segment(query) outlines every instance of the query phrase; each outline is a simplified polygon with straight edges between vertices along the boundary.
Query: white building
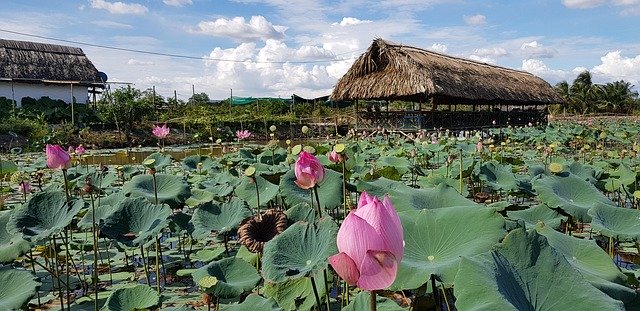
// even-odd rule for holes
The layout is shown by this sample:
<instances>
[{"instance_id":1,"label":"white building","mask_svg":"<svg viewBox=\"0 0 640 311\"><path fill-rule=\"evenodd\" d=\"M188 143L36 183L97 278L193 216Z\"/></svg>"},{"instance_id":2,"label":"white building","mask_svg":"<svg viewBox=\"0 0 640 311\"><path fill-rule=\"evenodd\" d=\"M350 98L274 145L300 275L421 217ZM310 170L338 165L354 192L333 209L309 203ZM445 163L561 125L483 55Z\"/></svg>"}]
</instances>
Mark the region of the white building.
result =
<instances>
[{"instance_id":1,"label":"white building","mask_svg":"<svg viewBox=\"0 0 640 311\"><path fill-rule=\"evenodd\" d=\"M104 82L102 76L80 48L31 42L0 39L0 96L15 101L17 107L21 107L22 98L29 97L37 100L44 96L55 100L59 99L71 104L73 97L76 103L89 103L89 89L102 88Z\"/></svg>"}]
</instances>

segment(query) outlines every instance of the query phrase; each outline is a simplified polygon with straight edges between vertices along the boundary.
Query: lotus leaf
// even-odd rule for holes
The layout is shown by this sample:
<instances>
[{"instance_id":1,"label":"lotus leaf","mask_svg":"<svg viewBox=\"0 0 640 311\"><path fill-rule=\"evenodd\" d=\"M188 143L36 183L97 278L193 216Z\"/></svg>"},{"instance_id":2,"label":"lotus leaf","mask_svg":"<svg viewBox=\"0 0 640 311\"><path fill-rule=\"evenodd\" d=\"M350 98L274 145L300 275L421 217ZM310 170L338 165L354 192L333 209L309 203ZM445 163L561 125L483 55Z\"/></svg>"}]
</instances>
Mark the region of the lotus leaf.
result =
<instances>
[{"instance_id":1,"label":"lotus leaf","mask_svg":"<svg viewBox=\"0 0 640 311\"><path fill-rule=\"evenodd\" d=\"M22 234L18 233L14 233L12 234L8 232L6 226L9 221L12 211L0 211L0 263L10 262L14 260L29 250L31 247L30 243L22 238Z\"/></svg>"},{"instance_id":2,"label":"lotus leaf","mask_svg":"<svg viewBox=\"0 0 640 311\"><path fill-rule=\"evenodd\" d=\"M213 201L215 196L214 193L211 192L207 190L199 189L192 189L191 191L191 195L185 202L186 205L190 207L195 207L202 204Z\"/></svg>"},{"instance_id":3,"label":"lotus leaf","mask_svg":"<svg viewBox=\"0 0 640 311\"><path fill-rule=\"evenodd\" d=\"M549 246L545 237L539 234L535 230L528 232L523 229L516 229L508 234L492 251L471 257L463 257L460 262L459 270L455 280L454 293L456 297L456 308L464 310L605 310L624 310L623 303L611 298L594 287L559 253Z\"/></svg>"},{"instance_id":4,"label":"lotus leaf","mask_svg":"<svg viewBox=\"0 0 640 311\"><path fill-rule=\"evenodd\" d=\"M192 277L197 285L202 278L210 276L217 278L217 282L213 285L204 289L204 291L219 298L234 298L238 297L245 292L252 290L261 280L260 276L255 268L244 260L238 258L230 257L218 261L214 261L193 272Z\"/></svg>"},{"instance_id":5,"label":"lotus leaf","mask_svg":"<svg viewBox=\"0 0 640 311\"><path fill-rule=\"evenodd\" d=\"M262 272L265 279L271 282L281 282L290 279L294 279L306 276L315 271L319 271L326 268L328 263L327 258L337 252L336 239L338 228L334 221L328 218L323 218L318 223L299 222L294 224L265 244L264 248L263 267Z\"/></svg>"},{"instance_id":6,"label":"lotus leaf","mask_svg":"<svg viewBox=\"0 0 640 311\"><path fill-rule=\"evenodd\" d=\"M253 179L249 177L243 178L241 183L235 188L235 194L241 199L247 202L250 207L256 208L258 203L258 192L259 194L260 206L267 206L268 202L275 198L279 191L278 185L273 184L261 176L257 174Z\"/></svg>"},{"instance_id":7,"label":"lotus leaf","mask_svg":"<svg viewBox=\"0 0 640 311\"><path fill-rule=\"evenodd\" d=\"M211 172L215 169L217 169L221 167L219 163L218 163L213 159L210 156L192 155L185 157L182 161L182 166L185 170L194 171L203 170L201 171ZM198 166L199 163L201 163L201 167Z\"/></svg>"},{"instance_id":8,"label":"lotus leaf","mask_svg":"<svg viewBox=\"0 0 640 311\"><path fill-rule=\"evenodd\" d=\"M171 213L171 209L165 205L154 205L150 203L143 198L127 198L119 203L115 212L110 215L100 226L101 232L113 239L130 247L136 247L148 241L160 233L168 224Z\"/></svg>"},{"instance_id":9,"label":"lotus leaf","mask_svg":"<svg viewBox=\"0 0 640 311\"><path fill-rule=\"evenodd\" d=\"M326 170L324 181L317 186L320 204L327 209L331 209L342 205L342 190L343 183L341 174L331 170ZM310 190L301 189L294 181L296 180L295 174L293 169L292 169L281 177L279 186L286 203L291 206L304 202L315 205L315 198L312 197Z\"/></svg>"},{"instance_id":10,"label":"lotus leaf","mask_svg":"<svg viewBox=\"0 0 640 311\"><path fill-rule=\"evenodd\" d=\"M485 181L489 187L496 191L500 190L508 192L512 191L517 189L517 183L515 175L512 172L511 165L502 165L494 161L484 163L481 167L479 176L481 180Z\"/></svg>"},{"instance_id":11,"label":"lotus leaf","mask_svg":"<svg viewBox=\"0 0 640 311\"><path fill-rule=\"evenodd\" d=\"M220 311L255 311L259 310L270 311L279 311L284 310L279 307L276 301L270 298L264 298L256 294L251 294L241 303L237 303L226 305L221 306Z\"/></svg>"},{"instance_id":12,"label":"lotus leaf","mask_svg":"<svg viewBox=\"0 0 640 311\"><path fill-rule=\"evenodd\" d=\"M311 284L311 278L307 277L293 279L278 283L274 283L266 282L264 289L264 293L265 297L273 298L282 309L289 311L304 311L311 310L316 304L313 291ZM320 297L324 296L325 288L323 285L324 279L321 277L315 277L314 281Z\"/></svg>"},{"instance_id":13,"label":"lotus leaf","mask_svg":"<svg viewBox=\"0 0 640 311\"><path fill-rule=\"evenodd\" d=\"M541 201L552 208L558 208L563 210L580 221L587 222L592 219L587 213L588 210L596 206L606 205L611 206L615 206L615 204L605 196L594 186L581 178L571 174L561 175L548 176L538 179L533 182L533 186Z\"/></svg>"},{"instance_id":14,"label":"lotus leaf","mask_svg":"<svg viewBox=\"0 0 640 311\"><path fill-rule=\"evenodd\" d=\"M194 229L193 237L197 239L202 239L208 236L212 231L216 231L220 233L225 233L230 231L238 226L242 220L251 215L251 211L242 200L236 198L228 202L220 204L211 202L203 204L194 211L191 221Z\"/></svg>"},{"instance_id":15,"label":"lotus leaf","mask_svg":"<svg viewBox=\"0 0 640 311\"><path fill-rule=\"evenodd\" d=\"M18 170L18 168L16 164L12 161L0 160L0 177L3 177L12 174Z\"/></svg>"},{"instance_id":16,"label":"lotus leaf","mask_svg":"<svg viewBox=\"0 0 640 311\"><path fill-rule=\"evenodd\" d=\"M36 294L36 290L40 283L34 280L33 274L30 271L14 269L8 266L0 267L0 310L26 310L25 306L29 299Z\"/></svg>"},{"instance_id":17,"label":"lotus leaf","mask_svg":"<svg viewBox=\"0 0 640 311\"><path fill-rule=\"evenodd\" d=\"M622 242L629 241L637 242L640 241L640 210L607 206L597 206L588 211L589 216L592 217L592 229L596 232L608 237L612 237L617 240Z\"/></svg>"},{"instance_id":18,"label":"lotus leaf","mask_svg":"<svg viewBox=\"0 0 640 311\"><path fill-rule=\"evenodd\" d=\"M350 302L342 311L371 311L370 303L371 297L369 292L363 291L354 297ZM378 310L393 311L397 311L408 310L401 307L392 300L383 296L378 295L376 298L376 306Z\"/></svg>"},{"instance_id":19,"label":"lotus leaf","mask_svg":"<svg viewBox=\"0 0 640 311\"><path fill-rule=\"evenodd\" d=\"M154 289L146 285L136 285L138 286L117 289L108 297L104 306L100 309L103 311L126 311L146 309L152 308L156 306L160 303L160 298Z\"/></svg>"},{"instance_id":20,"label":"lotus leaf","mask_svg":"<svg viewBox=\"0 0 640 311\"><path fill-rule=\"evenodd\" d=\"M540 222L542 222L547 226L553 228L559 228L562 222L567 220L567 217L562 215L556 211L550 208L544 204L540 204L523 210L515 211L508 211L507 214L509 218L516 220L520 220L524 221L527 227L533 227Z\"/></svg>"},{"instance_id":21,"label":"lotus leaf","mask_svg":"<svg viewBox=\"0 0 640 311\"><path fill-rule=\"evenodd\" d=\"M404 232L405 248L404 256L398 270L398 274L394 283L391 288L395 290L414 289L420 287L428 281L432 273L446 284L452 284L457 271L460 256L470 256L487 251L505 235L505 219L494 209L465 207L450 207L430 210L407 211L399 213Z\"/></svg>"},{"instance_id":22,"label":"lotus leaf","mask_svg":"<svg viewBox=\"0 0 640 311\"><path fill-rule=\"evenodd\" d=\"M394 156L383 156L378 158L375 165L379 167L391 167L396 169L401 176L409 172L411 166L411 162L405 158Z\"/></svg>"},{"instance_id":23,"label":"lotus leaf","mask_svg":"<svg viewBox=\"0 0 640 311\"><path fill-rule=\"evenodd\" d=\"M158 152L155 152L146 157L142 162L144 163L145 162L152 159L156 161L154 163L153 161L154 168L159 171L171 164L172 160L171 156L170 155L166 155Z\"/></svg>"},{"instance_id":24,"label":"lotus leaf","mask_svg":"<svg viewBox=\"0 0 640 311\"><path fill-rule=\"evenodd\" d=\"M157 192L158 203L166 204L173 208L179 207L190 195L190 189L188 184L181 177L167 174L156 174L156 182L157 188L154 185L154 179L152 175L139 175L134 177L129 181L124 184L122 190L125 194L129 194L133 196L141 196L147 198L151 203L155 203L155 195L154 188L156 188Z\"/></svg>"},{"instance_id":25,"label":"lotus leaf","mask_svg":"<svg viewBox=\"0 0 640 311\"><path fill-rule=\"evenodd\" d=\"M7 224L7 232L12 233L21 232L23 237L27 240L34 242L47 238L62 231L66 226L70 224L74 217L84 206L83 200L72 200L67 204L64 192L48 192L46 191L35 194L24 204L16 208L12 213L9 221Z\"/></svg>"}]
</instances>

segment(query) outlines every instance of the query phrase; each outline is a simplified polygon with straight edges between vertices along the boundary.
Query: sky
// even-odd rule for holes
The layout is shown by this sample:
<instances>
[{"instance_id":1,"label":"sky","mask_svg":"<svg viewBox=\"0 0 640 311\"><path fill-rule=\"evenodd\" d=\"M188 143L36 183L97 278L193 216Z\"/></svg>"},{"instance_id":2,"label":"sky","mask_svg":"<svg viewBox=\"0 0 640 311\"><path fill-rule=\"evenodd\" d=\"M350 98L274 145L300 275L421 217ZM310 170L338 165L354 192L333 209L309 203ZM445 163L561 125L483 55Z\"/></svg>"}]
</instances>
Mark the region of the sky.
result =
<instances>
[{"instance_id":1,"label":"sky","mask_svg":"<svg viewBox=\"0 0 640 311\"><path fill-rule=\"evenodd\" d=\"M0 38L49 43L80 47L99 70L107 74L110 82L126 82L141 90L155 86L157 93L165 97L173 96L175 91L179 99L186 100L194 93L207 93L211 99L227 99L233 91L233 96L274 97L288 98L293 94L308 98L329 95L337 81L376 38L530 72L541 77L553 85L564 80L572 82L581 71L590 70L595 84L624 80L638 86L640 82L640 0L275 0L4 0L0 12ZM111 88L122 87L114 83Z\"/></svg>"}]
</instances>

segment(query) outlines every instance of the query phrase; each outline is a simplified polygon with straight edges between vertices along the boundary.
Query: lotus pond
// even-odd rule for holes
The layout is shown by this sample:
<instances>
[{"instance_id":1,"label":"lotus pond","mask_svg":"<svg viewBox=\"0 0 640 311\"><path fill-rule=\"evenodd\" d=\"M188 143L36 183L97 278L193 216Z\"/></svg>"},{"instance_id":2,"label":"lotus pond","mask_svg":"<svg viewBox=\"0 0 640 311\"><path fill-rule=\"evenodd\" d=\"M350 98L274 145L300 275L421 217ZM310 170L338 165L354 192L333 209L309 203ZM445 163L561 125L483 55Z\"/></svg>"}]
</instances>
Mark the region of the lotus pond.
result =
<instances>
[{"instance_id":1,"label":"lotus pond","mask_svg":"<svg viewBox=\"0 0 640 311\"><path fill-rule=\"evenodd\" d=\"M639 310L638 278L640 228L639 139L640 126L633 123L557 123L544 127L493 129L487 132L451 133L443 130L413 139L394 134L292 145L234 145L236 151L209 155L203 152L178 160L160 151L123 165L91 164L86 155L73 158L73 166L65 170L48 169L45 154L3 155L0 164L0 264L0 310L313 310L370 310L370 293L345 283L329 264L328 258L338 253L337 233L347 213L356 206L362 191L381 199L387 194L399 216L404 236L404 253L392 285L376 292L377 310ZM315 155L327 170L315 193L296 184L294 163L302 149ZM334 149L344 161L330 162L328 155Z\"/></svg>"}]
</instances>

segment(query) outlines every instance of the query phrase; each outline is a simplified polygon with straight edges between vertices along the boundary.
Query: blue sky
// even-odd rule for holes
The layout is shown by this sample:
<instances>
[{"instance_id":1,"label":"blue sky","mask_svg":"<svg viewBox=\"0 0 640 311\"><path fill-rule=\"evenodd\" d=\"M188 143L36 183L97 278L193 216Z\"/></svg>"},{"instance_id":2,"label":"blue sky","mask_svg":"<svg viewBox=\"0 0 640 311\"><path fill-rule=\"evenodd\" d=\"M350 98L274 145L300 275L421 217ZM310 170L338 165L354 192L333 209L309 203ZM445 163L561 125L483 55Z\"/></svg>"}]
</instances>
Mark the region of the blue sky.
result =
<instances>
[{"instance_id":1,"label":"blue sky","mask_svg":"<svg viewBox=\"0 0 640 311\"><path fill-rule=\"evenodd\" d=\"M400 43L531 72L554 84L563 80L572 81L582 70L591 70L595 82L600 83L624 79L636 85L640 84L640 0L486 0L339 0L74 0L25 0L21 1L4 1L0 16L0 38L51 43L81 47L99 70L106 72L111 81L131 82L138 89L154 87L162 96L172 96L175 89L182 100L190 98L193 85L197 93L204 92L214 99L229 97L230 89L238 96L259 96L288 97L295 93L306 98L326 95L359 55L378 37ZM175 57L131 52L88 45L82 43L183 56Z\"/></svg>"}]
</instances>

